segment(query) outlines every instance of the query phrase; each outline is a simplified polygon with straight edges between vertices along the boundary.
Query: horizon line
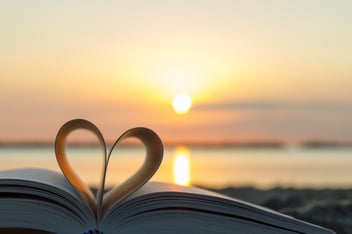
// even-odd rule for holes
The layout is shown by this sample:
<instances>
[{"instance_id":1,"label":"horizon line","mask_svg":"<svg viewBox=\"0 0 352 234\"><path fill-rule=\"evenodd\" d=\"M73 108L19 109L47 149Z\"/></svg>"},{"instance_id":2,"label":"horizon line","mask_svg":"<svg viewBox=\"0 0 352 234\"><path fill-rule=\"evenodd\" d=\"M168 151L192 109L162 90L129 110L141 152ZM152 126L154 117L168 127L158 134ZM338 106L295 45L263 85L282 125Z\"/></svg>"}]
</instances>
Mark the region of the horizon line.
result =
<instances>
[{"instance_id":1,"label":"horizon line","mask_svg":"<svg viewBox=\"0 0 352 234\"><path fill-rule=\"evenodd\" d=\"M246 148L281 148L293 146L301 147L306 148L329 148L352 147L352 141L321 140L312 140L302 141L296 144L292 144L282 141L258 141L255 140L251 141L196 141L177 141L163 142L165 147L177 147L181 146L188 147L223 147ZM0 140L0 147L49 147L54 146L54 142L44 141L28 141L24 140L18 141L4 141ZM100 145L98 142L69 142L67 145L71 147L96 147ZM142 143L136 142L121 142L119 145L123 147L135 147L142 146ZM108 146L112 145L115 142L110 141L105 144Z\"/></svg>"}]
</instances>

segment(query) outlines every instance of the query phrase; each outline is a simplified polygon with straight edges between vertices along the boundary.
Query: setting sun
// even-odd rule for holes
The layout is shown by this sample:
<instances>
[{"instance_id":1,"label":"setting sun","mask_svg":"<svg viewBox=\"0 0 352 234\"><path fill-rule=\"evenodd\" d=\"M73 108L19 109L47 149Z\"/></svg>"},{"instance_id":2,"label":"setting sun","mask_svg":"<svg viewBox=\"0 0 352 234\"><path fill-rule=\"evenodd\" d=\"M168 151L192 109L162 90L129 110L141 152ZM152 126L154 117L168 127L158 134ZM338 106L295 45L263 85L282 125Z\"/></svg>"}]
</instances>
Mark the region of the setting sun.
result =
<instances>
[{"instance_id":1,"label":"setting sun","mask_svg":"<svg viewBox=\"0 0 352 234\"><path fill-rule=\"evenodd\" d=\"M186 94L177 94L173 100L173 107L174 111L178 114L183 114L188 113L192 105L192 101L191 97Z\"/></svg>"}]
</instances>

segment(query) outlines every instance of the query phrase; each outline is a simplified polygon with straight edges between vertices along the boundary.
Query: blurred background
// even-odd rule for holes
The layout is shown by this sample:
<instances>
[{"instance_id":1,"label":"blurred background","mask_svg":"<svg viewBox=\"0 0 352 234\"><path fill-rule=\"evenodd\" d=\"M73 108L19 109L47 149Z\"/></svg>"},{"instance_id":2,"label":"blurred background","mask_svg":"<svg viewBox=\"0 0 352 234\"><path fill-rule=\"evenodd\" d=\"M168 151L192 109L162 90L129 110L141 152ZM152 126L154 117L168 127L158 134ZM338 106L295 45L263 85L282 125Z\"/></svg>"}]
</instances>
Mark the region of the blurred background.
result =
<instances>
[{"instance_id":1,"label":"blurred background","mask_svg":"<svg viewBox=\"0 0 352 234\"><path fill-rule=\"evenodd\" d=\"M352 186L352 92L352 29L352 2L319 0L303 1L256 0L244 1L74 1L15 1L0 1L0 160L0 169L19 167L40 167L59 170L55 161L53 145L57 131L66 121L76 118L88 119L97 125L110 145L127 129L137 126L148 127L157 132L165 144L165 160L153 179L187 185L196 185L214 188L249 186L256 189L271 189L277 187L327 189L346 189ZM89 132L77 132L68 137L76 147L69 147L70 159L83 178L93 187L99 182L100 169L101 155L95 138ZM113 185L124 180L143 162L144 148L128 143L114 151L107 183Z\"/></svg>"}]
</instances>

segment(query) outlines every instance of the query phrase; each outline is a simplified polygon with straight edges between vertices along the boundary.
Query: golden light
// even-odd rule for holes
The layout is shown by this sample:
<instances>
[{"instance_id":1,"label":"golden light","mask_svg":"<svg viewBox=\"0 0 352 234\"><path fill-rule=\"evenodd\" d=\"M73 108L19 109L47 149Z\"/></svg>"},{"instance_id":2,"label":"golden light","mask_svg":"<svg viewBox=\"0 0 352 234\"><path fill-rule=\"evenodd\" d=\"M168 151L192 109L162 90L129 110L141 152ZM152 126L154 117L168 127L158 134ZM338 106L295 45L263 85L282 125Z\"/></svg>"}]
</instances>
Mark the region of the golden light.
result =
<instances>
[{"instance_id":1,"label":"golden light","mask_svg":"<svg viewBox=\"0 0 352 234\"><path fill-rule=\"evenodd\" d=\"M179 94L175 96L172 103L174 111L178 114L183 114L188 113L192 105L192 101L191 97L186 94Z\"/></svg>"},{"instance_id":2,"label":"golden light","mask_svg":"<svg viewBox=\"0 0 352 234\"><path fill-rule=\"evenodd\" d=\"M181 185L190 185L191 180L190 173L190 160L188 151L184 148L180 148L176 150L175 157L173 164L174 180L175 183Z\"/></svg>"}]
</instances>

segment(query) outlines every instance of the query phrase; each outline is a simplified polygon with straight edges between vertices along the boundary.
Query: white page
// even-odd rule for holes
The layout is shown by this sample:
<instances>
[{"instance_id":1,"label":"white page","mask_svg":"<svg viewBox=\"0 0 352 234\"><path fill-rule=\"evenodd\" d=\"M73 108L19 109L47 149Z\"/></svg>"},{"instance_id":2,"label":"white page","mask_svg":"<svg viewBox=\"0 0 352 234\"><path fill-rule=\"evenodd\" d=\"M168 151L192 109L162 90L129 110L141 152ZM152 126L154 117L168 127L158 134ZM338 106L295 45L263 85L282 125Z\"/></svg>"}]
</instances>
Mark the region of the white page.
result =
<instances>
[{"instance_id":1,"label":"white page","mask_svg":"<svg viewBox=\"0 0 352 234\"><path fill-rule=\"evenodd\" d=\"M66 179L63 175L57 172L44 169L28 168L24 169L18 169L3 171L0 172L0 184L2 193L6 192L16 194L23 194L23 196L32 196L31 199L37 199L40 203L40 200L50 200L54 203L59 203L62 207L66 207L74 213L78 215L87 222L91 223L95 223L95 217L93 212L90 208L88 203L70 183Z\"/></svg>"},{"instance_id":2,"label":"white page","mask_svg":"<svg viewBox=\"0 0 352 234\"><path fill-rule=\"evenodd\" d=\"M120 223L124 223L126 218L133 220L133 215L138 215L139 217L144 213L148 213L155 216L156 222L164 217L160 210L168 211L174 209L175 213L180 207L186 214L195 210L199 214L213 216L216 214L220 217L226 218L231 217L235 220L243 220L272 228L275 227L286 231L293 230L304 233L315 233L319 234L328 233L333 233L326 229L318 227L271 210L266 208L255 205L232 198L210 191L194 187L180 186L172 184L153 182L149 182L131 196L127 198L120 204L115 204L114 211L110 211L107 215L112 217L107 217L102 221L116 226ZM138 221L133 225L138 225ZM158 212L160 216L156 215Z\"/></svg>"}]
</instances>

